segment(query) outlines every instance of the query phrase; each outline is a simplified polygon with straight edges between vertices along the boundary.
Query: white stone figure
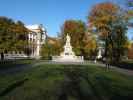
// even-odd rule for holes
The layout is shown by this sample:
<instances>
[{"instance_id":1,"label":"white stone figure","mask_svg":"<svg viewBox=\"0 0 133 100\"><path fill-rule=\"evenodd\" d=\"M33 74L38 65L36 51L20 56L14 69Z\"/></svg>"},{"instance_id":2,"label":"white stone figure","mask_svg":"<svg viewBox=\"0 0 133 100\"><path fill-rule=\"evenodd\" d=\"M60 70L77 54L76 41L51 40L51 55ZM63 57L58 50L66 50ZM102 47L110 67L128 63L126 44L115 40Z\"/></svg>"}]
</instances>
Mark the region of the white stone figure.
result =
<instances>
[{"instance_id":1,"label":"white stone figure","mask_svg":"<svg viewBox=\"0 0 133 100\"><path fill-rule=\"evenodd\" d=\"M70 43L70 39L71 40L69 35L67 33L66 40L66 44L64 46L64 52L60 55L65 56L75 56L74 52L72 51L72 47Z\"/></svg>"},{"instance_id":2,"label":"white stone figure","mask_svg":"<svg viewBox=\"0 0 133 100\"><path fill-rule=\"evenodd\" d=\"M101 59L102 57L103 48L99 47L98 50L98 52L96 57L94 61L94 63L97 63L97 60Z\"/></svg>"},{"instance_id":3,"label":"white stone figure","mask_svg":"<svg viewBox=\"0 0 133 100\"><path fill-rule=\"evenodd\" d=\"M102 49L99 48L97 58L98 59L102 58Z\"/></svg>"},{"instance_id":4,"label":"white stone figure","mask_svg":"<svg viewBox=\"0 0 133 100\"><path fill-rule=\"evenodd\" d=\"M69 43L70 46L70 37L67 33L66 39L66 43Z\"/></svg>"},{"instance_id":5,"label":"white stone figure","mask_svg":"<svg viewBox=\"0 0 133 100\"><path fill-rule=\"evenodd\" d=\"M58 62L83 62L83 57L81 56L76 56L74 52L72 51L72 47L70 42L71 40L70 36L67 34L66 38L66 42L64 46L64 50L61 54L60 56L53 56L52 60Z\"/></svg>"},{"instance_id":6,"label":"white stone figure","mask_svg":"<svg viewBox=\"0 0 133 100\"><path fill-rule=\"evenodd\" d=\"M95 63L98 61L95 59L94 62Z\"/></svg>"}]
</instances>

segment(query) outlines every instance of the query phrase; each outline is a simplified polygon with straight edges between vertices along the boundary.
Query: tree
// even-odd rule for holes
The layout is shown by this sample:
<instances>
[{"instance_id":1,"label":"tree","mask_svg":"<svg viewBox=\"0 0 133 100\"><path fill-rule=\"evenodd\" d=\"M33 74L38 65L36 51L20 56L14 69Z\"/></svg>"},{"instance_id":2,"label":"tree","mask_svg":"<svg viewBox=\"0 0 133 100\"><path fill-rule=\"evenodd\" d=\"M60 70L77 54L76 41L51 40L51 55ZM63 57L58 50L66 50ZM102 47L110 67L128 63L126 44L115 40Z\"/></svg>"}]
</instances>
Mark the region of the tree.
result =
<instances>
[{"instance_id":1,"label":"tree","mask_svg":"<svg viewBox=\"0 0 133 100\"><path fill-rule=\"evenodd\" d=\"M94 59L95 55L96 57L97 47L96 39L93 35L93 32L90 32L88 31L85 36L84 41L84 45L85 43L84 47L84 51L86 56L84 56L86 60L87 59L88 59L89 56L89 59Z\"/></svg>"},{"instance_id":2,"label":"tree","mask_svg":"<svg viewBox=\"0 0 133 100\"><path fill-rule=\"evenodd\" d=\"M128 50L128 57L129 59L133 59L133 43L130 43L130 46Z\"/></svg>"},{"instance_id":3,"label":"tree","mask_svg":"<svg viewBox=\"0 0 133 100\"><path fill-rule=\"evenodd\" d=\"M66 40L65 39L67 34L69 34L71 38L71 44L73 47L74 52L75 50L76 55L84 55L83 52L84 54L83 47L84 43L83 45L83 39L85 35L86 30L86 26L85 23L80 20L66 20L63 25L61 31L61 37L63 41L63 46Z\"/></svg>"},{"instance_id":4,"label":"tree","mask_svg":"<svg viewBox=\"0 0 133 100\"><path fill-rule=\"evenodd\" d=\"M56 38L53 38L53 42L51 44L49 41L49 43L51 46L51 52L52 50L51 55L55 55L56 56L60 55L61 51L62 53L62 48L61 44L60 39Z\"/></svg>"},{"instance_id":5,"label":"tree","mask_svg":"<svg viewBox=\"0 0 133 100\"><path fill-rule=\"evenodd\" d=\"M109 57L111 60L112 61L120 61L122 57L124 54L126 48L124 47L127 41L126 33L127 27L127 17L125 16L126 14L120 7L112 3L108 2L104 3L101 3L94 6L91 11L88 17L89 23L91 23L92 27L96 27L97 31L97 32L103 41L105 41L105 57Z\"/></svg>"},{"instance_id":6,"label":"tree","mask_svg":"<svg viewBox=\"0 0 133 100\"><path fill-rule=\"evenodd\" d=\"M29 32L27 28L25 28L24 24L20 21L16 22L15 23L12 19L4 17L0 17L0 52L5 52L6 50L6 52L10 50L11 51L13 50L14 51L18 50L25 51L25 50L27 47L28 42L27 40L27 36L29 35L27 35Z\"/></svg>"},{"instance_id":7,"label":"tree","mask_svg":"<svg viewBox=\"0 0 133 100\"><path fill-rule=\"evenodd\" d=\"M46 42L46 43L42 45L41 54L42 58L45 59L50 59L51 53L51 49L50 45Z\"/></svg>"},{"instance_id":8,"label":"tree","mask_svg":"<svg viewBox=\"0 0 133 100\"><path fill-rule=\"evenodd\" d=\"M11 42L7 42L10 41L12 38L11 29L12 28L8 27L14 24L13 20L9 19L5 17L0 17L0 49L2 53L4 50L7 50L11 47L8 45L11 45ZM9 34L10 34L10 35L9 36Z\"/></svg>"},{"instance_id":9,"label":"tree","mask_svg":"<svg viewBox=\"0 0 133 100\"><path fill-rule=\"evenodd\" d=\"M51 57L52 56L56 56L60 55L60 54L62 50L62 48L60 40L56 38L47 37L46 39L46 43L42 46L41 53L41 54L44 59L50 59Z\"/></svg>"}]
</instances>

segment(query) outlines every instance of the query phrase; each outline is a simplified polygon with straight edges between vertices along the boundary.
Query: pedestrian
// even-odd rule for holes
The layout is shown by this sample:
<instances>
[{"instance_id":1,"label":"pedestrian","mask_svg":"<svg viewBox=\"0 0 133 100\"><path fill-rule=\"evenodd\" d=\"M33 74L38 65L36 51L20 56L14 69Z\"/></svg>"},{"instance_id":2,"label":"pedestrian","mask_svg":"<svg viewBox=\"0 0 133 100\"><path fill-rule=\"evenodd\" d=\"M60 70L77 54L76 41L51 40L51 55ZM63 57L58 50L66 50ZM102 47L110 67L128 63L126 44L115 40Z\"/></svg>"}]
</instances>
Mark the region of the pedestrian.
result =
<instances>
[{"instance_id":1,"label":"pedestrian","mask_svg":"<svg viewBox=\"0 0 133 100\"><path fill-rule=\"evenodd\" d=\"M106 57L106 65L107 71L110 67L110 58L108 57Z\"/></svg>"},{"instance_id":2,"label":"pedestrian","mask_svg":"<svg viewBox=\"0 0 133 100\"><path fill-rule=\"evenodd\" d=\"M4 58L4 54L5 53L1 52L1 59L3 62Z\"/></svg>"}]
</instances>

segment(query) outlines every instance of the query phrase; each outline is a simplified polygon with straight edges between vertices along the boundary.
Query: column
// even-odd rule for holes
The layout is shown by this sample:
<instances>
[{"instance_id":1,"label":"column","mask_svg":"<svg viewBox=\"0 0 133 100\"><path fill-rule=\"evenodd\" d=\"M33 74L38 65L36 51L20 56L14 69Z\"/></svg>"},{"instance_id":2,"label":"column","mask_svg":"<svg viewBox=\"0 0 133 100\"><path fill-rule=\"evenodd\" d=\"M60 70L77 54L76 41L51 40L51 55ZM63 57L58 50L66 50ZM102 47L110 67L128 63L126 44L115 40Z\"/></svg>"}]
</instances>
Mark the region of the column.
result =
<instances>
[{"instance_id":1,"label":"column","mask_svg":"<svg viewBox=\"0 0 133 100\"><path fill-rule=\"evenodd\" d=\"M39 59L40 57L40 40L38 38L37 42L36 55L36 59Z\"/></svg>"}]
</instances>

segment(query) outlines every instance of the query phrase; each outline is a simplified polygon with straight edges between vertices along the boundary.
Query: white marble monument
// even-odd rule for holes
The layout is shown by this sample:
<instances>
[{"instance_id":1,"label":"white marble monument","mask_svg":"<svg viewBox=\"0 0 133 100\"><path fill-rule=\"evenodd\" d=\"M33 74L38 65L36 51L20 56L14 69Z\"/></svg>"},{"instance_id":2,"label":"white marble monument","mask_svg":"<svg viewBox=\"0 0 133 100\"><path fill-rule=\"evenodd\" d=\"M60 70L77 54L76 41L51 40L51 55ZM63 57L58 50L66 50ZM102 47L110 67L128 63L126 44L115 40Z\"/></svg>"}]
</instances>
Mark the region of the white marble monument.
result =
<instances>
[{"instance_id":1,"label":"white marble monument","mask_svg":"<svg viewBox=\"0 0 133 100\"><path fill-rule=\"evenodd\" d=\"M97 57L95 58L100 59L102 58L102 48L99 47L98 50Z\"/></svg>"},{"instance_id":2,"label":"white marble monument","mask_svg":"<svg viewBox=\"0 0 133 100\"><path fill-rule=\"evenodd\" d=\"M67 33L66 40L66 42L64 46L64 51L59 55L61 56L53 56L52 59L53 61L60 62L83 62L83 57L81 56L76 56L74 52L72 51L72 47L70 43L71 38L70 37Z\"/></svg>"}]
</instances>

